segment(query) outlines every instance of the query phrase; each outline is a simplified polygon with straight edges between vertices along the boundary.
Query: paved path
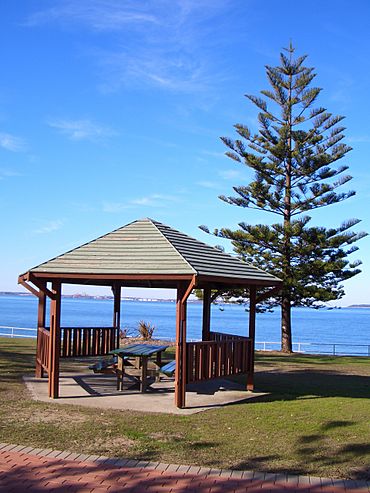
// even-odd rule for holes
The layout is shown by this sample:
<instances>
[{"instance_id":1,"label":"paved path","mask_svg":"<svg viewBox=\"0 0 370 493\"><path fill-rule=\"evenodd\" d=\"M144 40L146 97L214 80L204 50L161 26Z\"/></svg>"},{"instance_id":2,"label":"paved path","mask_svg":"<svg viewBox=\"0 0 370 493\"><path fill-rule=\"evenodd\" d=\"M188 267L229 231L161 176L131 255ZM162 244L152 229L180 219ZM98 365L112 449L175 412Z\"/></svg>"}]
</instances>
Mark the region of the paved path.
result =
<instances>
[{"instance_id":1,"label":"paved path","mask_svg":"<svg viewBox=\"0 0 370 493\"><path fill-rule=\"evenodd\" d=\"M306 493L342 493L347 492L370 493L370 483L327 479L302 476L292 476L236 471L216 470L191 466L183 466L116 459L100 456L85 455L48 449L40 449L14 445L0 444L0 493L39 493L43 492L68 493L116 493L120 492L129 493L218 493L231 492L263 493L267 491L291 493L295 492Z\"/></svg>"}]
</instances>

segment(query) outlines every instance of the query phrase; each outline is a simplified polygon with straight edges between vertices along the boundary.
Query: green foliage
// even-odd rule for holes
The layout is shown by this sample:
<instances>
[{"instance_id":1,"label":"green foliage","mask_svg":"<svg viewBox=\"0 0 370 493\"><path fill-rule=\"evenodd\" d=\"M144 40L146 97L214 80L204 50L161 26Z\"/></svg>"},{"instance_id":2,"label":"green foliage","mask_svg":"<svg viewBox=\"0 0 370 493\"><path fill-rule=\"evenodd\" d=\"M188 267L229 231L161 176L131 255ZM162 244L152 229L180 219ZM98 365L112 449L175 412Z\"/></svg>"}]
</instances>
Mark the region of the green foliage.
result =
<instances>
[{"instance_id":1,"label":"green foliage","mask_svg":"<svg viewBox=\"0 0 370 493\"><path fill-rule=\"evenodd\" d=\"M227 238L231 238L236 252L245 260L279 277L284 279L284 290L289 290L292 306L317 306L318 301L325 302L341 298L344 293L343 286L339 283L350 278L361 272L358 268L361 262L357 261L350 262L347 256L359 249L352 244L362 235L348 230L359 221L355 220L346 222L338 228L306 227L309 218L290 222L290 277L284 277L284 234L286 230L282 224L264 225L251 225L240 223L241 229L234 231L224 229L218 233ZM270 305L279 303L278 299L270 300Z\"/></svg>"},{"instance_id":2,"label":"green foliage","mask_svg":"<svg viewBox=\"0 0 370 493\"><path fill-rule=\"evenodd\" d=\"M236 252L245 260L281 278L284 282L282 298L269 300L270 305L276 305L281 302L283 307L283 323L286 336L291 339L290 306L317 306L322 302L342 298L344 291L341 282L359 274L360 261L349 262L348 255L358 250L354 243L367 234L363 232L357 234L350 229L360 221L352 219L335 228L315 227L309 226L310 218L306 212L346 200L356 193L352 190L339 192L338 189L350 181L352 177L346 173L348 166L337 164L352 149L343 142L345 128L341 124L344 117L334 115L321 106L313 107L322 89L310 86L315 76L314 69L304 66L306 55L294 59L294 49L291 44L280 56L280 65L276 67L267 66L266 71L270 89L261 91L262 97L247 95L247 99L258 108L258 133L254 133L243 124L235 124L238 139L221 138L229 150L226 154L233 160L250 168L254 173L254 179L248 184L234 187L235 196L220 196L221 200L229 204L271 213L281 219L273 225L240 223L236 231L226 228L213 231L216 236L231 239Z\"/></svg>"}]
</instances>

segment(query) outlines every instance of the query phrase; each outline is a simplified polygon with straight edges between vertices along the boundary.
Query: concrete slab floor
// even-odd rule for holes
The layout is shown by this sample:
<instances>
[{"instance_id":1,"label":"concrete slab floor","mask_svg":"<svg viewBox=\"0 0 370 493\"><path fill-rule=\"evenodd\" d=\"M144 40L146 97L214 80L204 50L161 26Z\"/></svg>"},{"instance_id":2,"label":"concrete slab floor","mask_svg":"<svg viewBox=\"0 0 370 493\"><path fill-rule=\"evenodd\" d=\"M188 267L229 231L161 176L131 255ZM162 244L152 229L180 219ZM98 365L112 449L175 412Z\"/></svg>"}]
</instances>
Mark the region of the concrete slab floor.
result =
<instances>
[{"instance_id":1,"label":"concrete slab floor","mask_svg":"<svg viewBox=\"0 0 370 493\"><path fill-rule=\"evenodd\" d=\"M196 413L255 398L266 394L257 392L247 392L241 385L226 379L221 379L197 383L188 385L186 397L186 409L178 409L174 403L174 379L164 378L159 382L154 382L150 385L145 393L141 393L137 381L132 377L125 377L124 391L116 391L116 380L114 376L88 373L73 373L63 372L60 377L60 398L51 400L48 396L48 384L47 377L43 379L25 376L24 380L34 399L40 401L60 405L69 404L106 409L126 410L187 415Z\"/></svg>"}]
</instances>

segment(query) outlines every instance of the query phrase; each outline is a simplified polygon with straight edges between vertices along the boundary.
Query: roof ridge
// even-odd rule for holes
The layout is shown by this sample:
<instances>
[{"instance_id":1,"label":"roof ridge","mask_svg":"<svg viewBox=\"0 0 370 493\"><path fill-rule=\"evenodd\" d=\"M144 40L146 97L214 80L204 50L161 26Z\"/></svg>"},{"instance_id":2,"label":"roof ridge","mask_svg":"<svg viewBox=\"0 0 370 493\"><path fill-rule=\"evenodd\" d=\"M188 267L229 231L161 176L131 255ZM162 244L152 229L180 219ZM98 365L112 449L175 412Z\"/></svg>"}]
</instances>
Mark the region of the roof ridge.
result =
<instances>
[{"instance_id":1,"label":"roof ridge","mask_svg":"<svg viewBox=\"0 0 370 493\"><path fill-rule=\"evenodd\" d=\"M158 221L153 220L149 218L146 219L148 219L154 223L157 223L186 237L199 243L208 248L212 249L218 253L218 254L222 254L236 260L242 261L245 264L252 267L263 271L264 272L263 270L256 267L251 263L241 259L241 258L237 256L233 256L232 254L218 248L216 246L210 245L200 240L181 231L171 227Z\"/></svg>"},{"instance_id":2,"label":"roof ridge","mask_svg":"<svg viewBox=\"0 0 370 493\"><path fill-rule=\"evenodd\" d=\"M145 218L147 219L155 226L157 230L165 240L171 247L174 250L179 254L182 259L191 269L195 275L197 275L197 271L196 270L189 262L179 251L158 227L158 225L171 229L174 231L179 232L173 228L158 221L154 220L150 218Z\"/></svg>"},{"instance_id":3,"label":"roof ridge","mask_svg":"<svg viewBox=\"0 0 370 493\"><path fill-rule=\"evenodd\" d=\"M255 266L250 262L244 260L238 256L234 256L229 253L219 249L212 245L210 245L181 231L175 229L169 226L158 221L147 218L150 221L155 225L159 224L161 226L175 232L183 237L185 237L200 244L204 247L213 251L220 255L241 263L250 268L263 274L268 274L268 275L276 278L276 276L265 271L259 267ZM193 270L197 271L183 255L166 237L163 232L159 230L170 244L172 245L181 256L190 266Z\"/></svg>"}]
</instances>

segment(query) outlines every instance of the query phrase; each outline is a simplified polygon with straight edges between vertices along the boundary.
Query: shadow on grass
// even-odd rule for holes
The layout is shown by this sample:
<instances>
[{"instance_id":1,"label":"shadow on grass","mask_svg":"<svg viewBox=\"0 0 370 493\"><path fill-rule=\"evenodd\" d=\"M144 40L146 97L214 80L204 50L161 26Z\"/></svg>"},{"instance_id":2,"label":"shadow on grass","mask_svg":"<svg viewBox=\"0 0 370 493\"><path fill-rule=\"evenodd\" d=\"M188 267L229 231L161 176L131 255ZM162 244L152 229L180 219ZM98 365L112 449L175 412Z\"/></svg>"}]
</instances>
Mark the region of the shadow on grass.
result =
<instances>
[{"instance_id":1,"label":"shadow on grass","mask_svg":"<svg viewBox=\"0 0 370 493\"><path fill-rule=\"evenodd\" d=\"M12 339L7 340L1 339L0 350L0 382L13 382L21 380L23 374L34 372L35 364L34 348L27 342L23 343L17 340L14 344Z\"/></svg>"},{"instance_id":2,"label":"shadow on grass","mask_svg":"<svg viewBox=\"0 0 370 493\"><path fill-rule=\"evenodd\" d=\"M176 454L180 449L182 457L187 457L186 463L191 463L191 458L194 454L201 453L210 449L216 450L218 443L209 441L193 441L189 442L184 439L176 437L172 440L166 442L166 448ZM154 443L147 443L145 450L136 451L134 455L137 460L155 461L158 460L158 450ZM217 467L218 461L214 457L208 467ZM184 459L179 458L180 462ZM205 460L204 465L208 462Z\"/></svg>"},{"instance_id":3,"label":"shadow on grass","mask_svg":"<svg viewBox=\"0 0 370 493\"><path fill-rule=\"evenodd\" d=\"M319 371L315 369L307 369L303 370L295 369L294 370L285 372L275 371L260 371L255 374L255 386L258 391L265 392L269 392L269 395L258 397L252 401L263 401L292 400L304 397L333 397L366 398L370 396L370 378L366 376L332 372L328 371Z\"/></svg>"},{"instance_id":4,"label":"shadow on grass","mask_svg":"<svg viewBox=\"0 0 370 493\"><path fill-rule=\"evenodd\" d=\"M370 466L355 467L359 460L370 454L370 444L348 443L336 449L335 454L333 454L332 448L327 442L328 437L325 432L329 430L350 426L355 423L352 421L331 421L321 425L322 434L307 435L300 437L297 441L296 453L308 464L314 467L318 464L331 467L335 466L339 466L346 463L353 464L350 473L352 479L370 480Z\"/></svg>"},{"instance_id":5,"label":"shadow on grass","mask_svg":"<svg viewBox=\"0 0 370 493\"><path fill-rule=\"evenodd\" d=\"M295 453L299 458L300 466L290 466L285 464L281 468L275 464L271 468L270 461L282 459L279 455L262 456L258 456L241 461L234 465L233 469L250 469L260 471L264 471L272 469L274 473L289 474L309 475L311 471L323 466L328 467L328 469L334 470L336 466L340 467L346 464L354 464L348 471L350 478L355 480L370 481L370 466L361 466L357 467L359 460L370 453L370 444L354 444L348 443L336 449L334 455L332 446L328 440L328 436L324 431L350 426L355 423L352 421L330 421L321 426L322 433L315 434L302 436L297 439L295 446Z\"/></svg>"}]
</instances>

